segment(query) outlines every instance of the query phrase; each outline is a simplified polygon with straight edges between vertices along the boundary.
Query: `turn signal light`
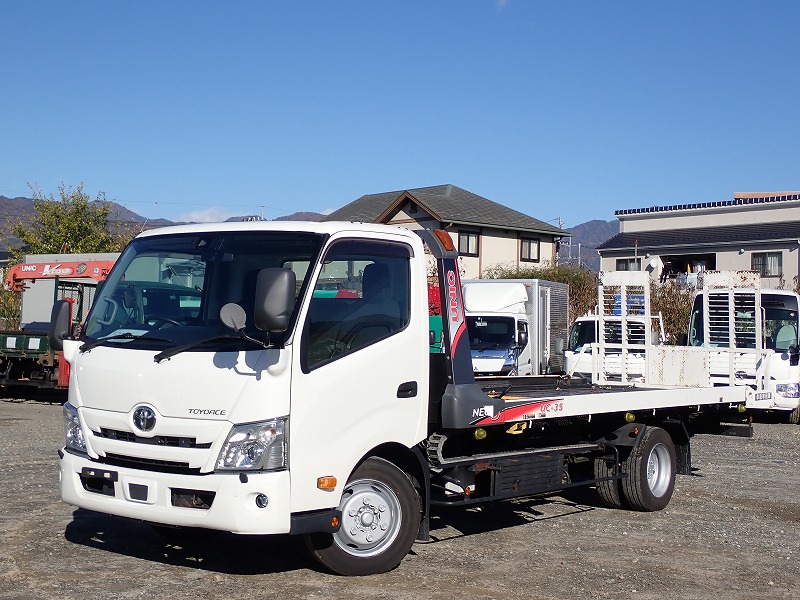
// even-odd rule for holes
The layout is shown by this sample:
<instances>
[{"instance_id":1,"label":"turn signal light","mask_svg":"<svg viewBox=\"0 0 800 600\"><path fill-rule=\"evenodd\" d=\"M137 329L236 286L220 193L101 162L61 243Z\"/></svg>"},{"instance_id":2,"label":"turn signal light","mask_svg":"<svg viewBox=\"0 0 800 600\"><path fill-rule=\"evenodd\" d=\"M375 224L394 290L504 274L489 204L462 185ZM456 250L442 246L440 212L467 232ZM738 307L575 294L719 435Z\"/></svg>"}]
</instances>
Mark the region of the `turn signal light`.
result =
<instances>
[{"instance_id":1,"label":"turn signal light","mask_svg":"<svg viewBox=\"0 0 800 600\"><path fill-rule=\"evenodd\" d=\"M332 476L326 476L317 478L317 485L318 489L325 491L333 491L337 484L337 479Z\"/></svg>"},{"instance_id":2,"label":"turn signal light","mask_svg":"<svg viewBox=\"0 0 800 600\"><path fill-rule=\"evenodd\" d=\"M487 433L485 429L481 428L477 428L474 432L474 438L477 440L482 440L486 438L487 437Z\"/></svg>"},{"instance_id":3,"label":"turn signal light","mask_svg":"<svg viewBox=\"0 0 800 600\"><path fill-rule=\"evenodd\" d=\"M632 413L628 412L625 415L625 421L628 423L632 423L636 420L636 416Z\"/></svg>"}]
</instances>

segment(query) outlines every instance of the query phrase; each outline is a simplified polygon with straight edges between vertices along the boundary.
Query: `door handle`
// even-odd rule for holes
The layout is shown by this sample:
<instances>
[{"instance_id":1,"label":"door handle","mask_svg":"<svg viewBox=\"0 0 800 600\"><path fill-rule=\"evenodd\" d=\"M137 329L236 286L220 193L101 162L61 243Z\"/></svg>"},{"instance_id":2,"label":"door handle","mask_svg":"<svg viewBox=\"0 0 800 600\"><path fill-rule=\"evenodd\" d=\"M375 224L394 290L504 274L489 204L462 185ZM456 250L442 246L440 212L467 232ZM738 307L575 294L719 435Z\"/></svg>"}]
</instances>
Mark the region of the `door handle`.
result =
<instances>
[{"instance_id":1,"label":"door handle","mask_svg":"<svg viewBox=\"0 0 800 600\"><path fill-rule=\"evenodd\" d=\"M397 398L409 398L417 396L418 386L416 381L401 383L397 391Z\"/></svg>"}]
</instances>

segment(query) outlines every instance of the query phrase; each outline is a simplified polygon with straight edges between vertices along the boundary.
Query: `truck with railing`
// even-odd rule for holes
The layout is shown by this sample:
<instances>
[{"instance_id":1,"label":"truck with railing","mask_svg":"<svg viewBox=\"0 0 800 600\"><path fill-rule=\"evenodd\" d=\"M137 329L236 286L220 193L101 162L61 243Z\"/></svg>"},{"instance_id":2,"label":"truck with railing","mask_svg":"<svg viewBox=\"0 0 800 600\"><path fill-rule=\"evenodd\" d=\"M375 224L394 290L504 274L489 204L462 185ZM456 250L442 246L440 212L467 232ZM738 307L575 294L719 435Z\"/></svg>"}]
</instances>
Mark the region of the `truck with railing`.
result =
<instances>
[{"instance_id":1,"label":"truck with railing","mask_svg":"<svg viewBox=\"0 0 800 600\"><path fill-rule=\"evenodd\" d=\"M301 534L314 557L332 571L350 576L384 572L398 565L416 540L429 540L431 512L445 506L473 506L527 496L552 494L576 486L595 486L604 505L647 511L663 509L672 497L676 473L691 472L689 419L701 407L748 405L758 391L736 379L711 383L706 348L671 348L668 352L642 343L651 365L646 383L635 385L603 376L601 347L598 376L593 382L561 375L475 379L456 252L450 232L354 223L249 222L177 226L140 233L121 254L80 330L71 332L68 305L55 303L51 320L50 339L71 365L68 400L63 408L65 444L60 451L60 491L64 502L86 509L169 527L205 528L244 534ZM602 275L597 302L606 315L608 297L647 293L647 282L628 273ZM443 351L432 351L428 266L434 262L441 309Z\"/></svg>"},{"instance_id":2,"label":"truck with railing","mask_svg":"<svg viewBox=\"0 0 800 600\"><path fill-rule=\"evenodd\" d=\"M751 409L758 411L772 411L784 415L791 424L800 423L800 353L798 341L798 307L800 296L794 291L788 290L761 288L759 273L751 271L706 271L698 274L698 290L694 296L688 331L688 346L708 348L713 380L718 383L746 383L761 390Z\"/></svg>"},{"instance_id":3,"label":"truck with railing","mask_svg":"<svg viewBox=\"0 0 800 600\"><path fill-rule=\"evenodd\" d=\"M654 344L663 343L665 336L662 315L645 315L644 310L633 304L627 313L626 318L622 319L617 308L612 315L602 315L595 311L577 318L570 329L567 345L564 353L565 357L566 372L570 375L577 375L591 377L594 368L593 361L594 357L593 346L601 341L604 345L607 365L612 362L611 356L617 355L621 361L623 344L642 348L646 339L652 339ZM626 379L632 382L641 381L644 373L644 352L628 352L626 356ZM617 369L621 372L621 364Z\"/></svg>"}]
</instances>

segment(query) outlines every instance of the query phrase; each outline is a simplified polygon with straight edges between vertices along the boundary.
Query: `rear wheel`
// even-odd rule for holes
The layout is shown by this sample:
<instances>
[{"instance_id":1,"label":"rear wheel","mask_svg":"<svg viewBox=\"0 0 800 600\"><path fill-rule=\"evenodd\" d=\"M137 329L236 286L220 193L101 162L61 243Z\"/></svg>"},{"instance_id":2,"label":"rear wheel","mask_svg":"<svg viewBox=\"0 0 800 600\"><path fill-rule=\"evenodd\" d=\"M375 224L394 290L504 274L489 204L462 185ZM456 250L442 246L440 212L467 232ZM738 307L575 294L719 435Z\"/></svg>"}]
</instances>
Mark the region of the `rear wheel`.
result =
<instances>
[{"instance_id":1,"label":"rear wheel","mask_svg":"<svg viewBox=\"0 0 800 600\"><path fill-rule=\"evenodd\" d=\"M634 448L624 465L626 476L622 480L622 492L625 500L632 509L643 511L655 511L663 509L670 501L674 487L677 461L674 445L668 433L661 428L653 427L645 430L638 446Z\"/></svg>"},{"instance_id":2,"label":"rear wheel","mask_svg":"<svg viewBox=\"0 0 800 600\"><path fill-rule=\"evenodd\" d=\"M419 496L407 474L388 461L377 458L368 458L354 473L343 492L339 507L342 513L340 530L333 534L311 534L306 537L306 544L319 562L331 570L342 575L366 575L386 572L394 568L401 562L412 546L420 524L421 508Z\"/></svg>"}]
</instances>

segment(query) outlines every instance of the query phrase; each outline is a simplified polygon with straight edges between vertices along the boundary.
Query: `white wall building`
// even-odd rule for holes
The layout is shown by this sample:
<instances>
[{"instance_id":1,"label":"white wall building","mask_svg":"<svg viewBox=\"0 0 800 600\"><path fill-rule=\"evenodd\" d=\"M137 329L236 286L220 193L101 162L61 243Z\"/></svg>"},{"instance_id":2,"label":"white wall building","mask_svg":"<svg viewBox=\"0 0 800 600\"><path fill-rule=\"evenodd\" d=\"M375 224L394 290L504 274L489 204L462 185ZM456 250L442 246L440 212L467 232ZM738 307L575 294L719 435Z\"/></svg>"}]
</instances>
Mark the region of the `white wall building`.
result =
<instances>
[{"instance_id":1,"label":"white wall building","mask_svg":"<svg viewBox=\"0 0 800 600\"><path fill-rule=\"evenodd\" d=\"M725 201L619 210L614 213L620 223L620 233L598 246L602 271L647 269L657 279L692 277L701 270L755 270L760 272L763 287L774 288L780 287L795 288L800 269L800 192L773 192L769 193L735 193L733 200Z\"/></svg>"}]
</instances>

